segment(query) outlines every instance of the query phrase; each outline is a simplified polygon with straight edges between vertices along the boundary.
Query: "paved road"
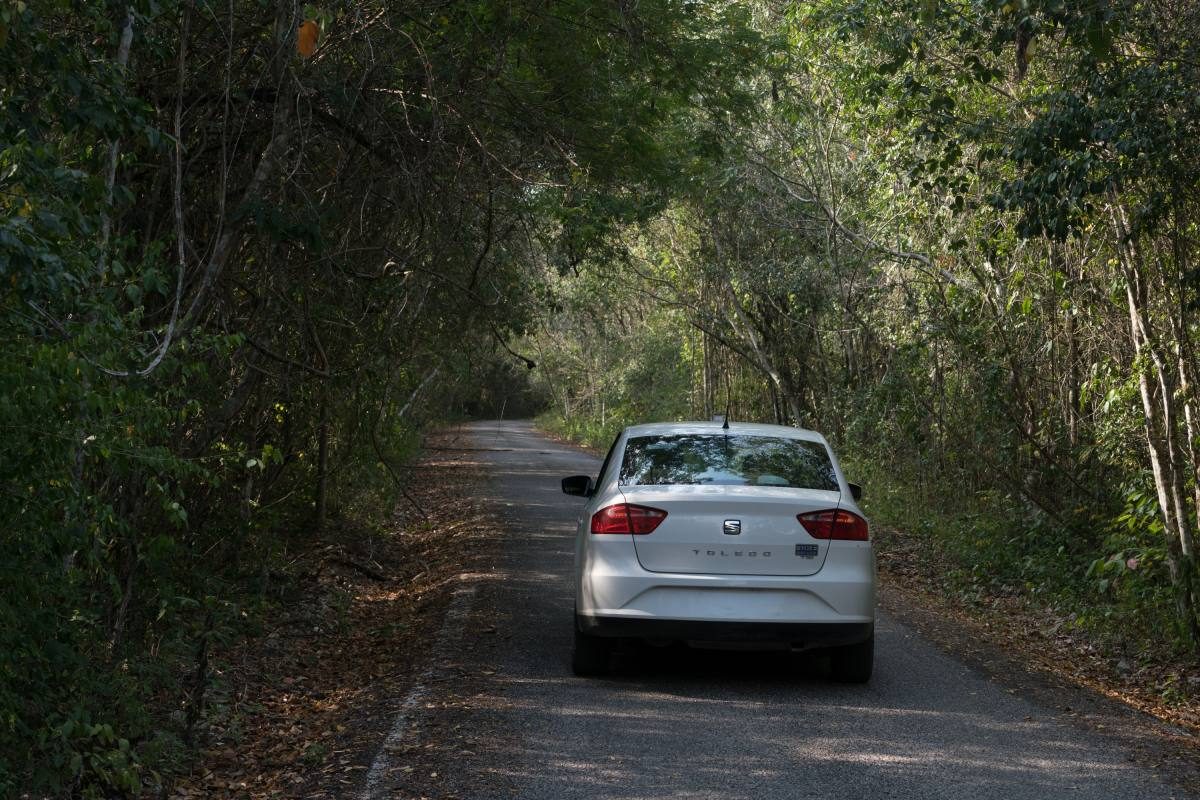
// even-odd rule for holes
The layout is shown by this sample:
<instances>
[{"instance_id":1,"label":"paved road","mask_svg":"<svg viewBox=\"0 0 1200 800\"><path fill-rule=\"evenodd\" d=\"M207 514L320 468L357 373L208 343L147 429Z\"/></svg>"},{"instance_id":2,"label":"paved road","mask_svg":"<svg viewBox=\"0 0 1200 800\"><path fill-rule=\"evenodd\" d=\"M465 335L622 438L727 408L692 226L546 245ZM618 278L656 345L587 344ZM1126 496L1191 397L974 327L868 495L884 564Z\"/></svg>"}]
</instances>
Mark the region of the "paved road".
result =
<instances>
[{"instance_id":1,"label":"paved road","mask_svg":"<svg viewBox=\"0 0 1200 800\"><path fill-rule=\"evenodd\" d=\"M1114 743L1057 721L1050 711L1031 705L936 649L911 630L884 616L877 628L876 675L868 686L848 686L828 681L819 658L674 650L624 653L616 675L604 680L579 680L570 673L572 535L582 501L559 493L559 477L598 470L598 460L543 438L525 422L477 423L469 428L470 443L491 472L490 493L507 529L503 560L475 597L476 616L465 628L452 676L482 676L474 686L465 677L459 702L426 703L441 710L415 722L407 752L420 747L421 736L459 738L443 751L442 774L421 787L409 780L395 796L427 794L468 798L620 799L651 798L856 798L957 798L1010 800L1063 798L1154 799L1187 796L1134 765Z\"/></svg>"}]
</instances>

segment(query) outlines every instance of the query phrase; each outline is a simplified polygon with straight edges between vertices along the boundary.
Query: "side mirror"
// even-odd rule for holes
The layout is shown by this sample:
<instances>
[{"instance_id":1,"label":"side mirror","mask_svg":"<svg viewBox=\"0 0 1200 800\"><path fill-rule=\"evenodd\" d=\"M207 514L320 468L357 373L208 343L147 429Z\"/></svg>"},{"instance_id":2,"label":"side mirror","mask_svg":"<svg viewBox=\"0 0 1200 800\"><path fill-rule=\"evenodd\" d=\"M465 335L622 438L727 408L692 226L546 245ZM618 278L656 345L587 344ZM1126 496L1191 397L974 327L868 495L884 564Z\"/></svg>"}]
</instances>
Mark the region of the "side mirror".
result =
<instances>
[{"instance_id":1,"label":"side mirror","mask_svg":"<svg viewBox=\"0 0 1200 800\"><path fill-rule=\"evenodd\" d=\"M847 483L854 501L862 500L863 488L861 485L854 483Z\"/></svg>"},{"instance_id":2,"label":"side mirror","mask_svg":"<svg viewBox=\"0 0 1200 800\"><path fill-rule=\"evenodd\" d=\"M585 497L590 497L594 492L594 486L592 478L587 475L577 475L564 478L560 481L563 493L569 495Z\"/></svg>"}]
</instances>

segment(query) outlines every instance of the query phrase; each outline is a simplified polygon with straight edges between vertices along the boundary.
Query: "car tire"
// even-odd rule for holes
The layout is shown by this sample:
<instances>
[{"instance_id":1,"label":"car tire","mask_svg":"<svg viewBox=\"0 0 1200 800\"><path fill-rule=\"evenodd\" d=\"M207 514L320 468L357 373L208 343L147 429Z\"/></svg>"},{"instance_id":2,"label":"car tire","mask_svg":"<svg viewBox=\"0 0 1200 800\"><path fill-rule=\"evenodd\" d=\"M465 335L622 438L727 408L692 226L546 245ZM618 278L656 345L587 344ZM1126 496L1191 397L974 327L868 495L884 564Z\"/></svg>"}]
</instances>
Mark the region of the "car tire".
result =
<instances>
[{"instance_id":1,"label":"car tire","mask_svg":"<svg viewBox=\"0 0 1200 800\"><path fill-rule=\"evenodd\" d=\"M610 657L613 651L612 640L599 637L590 636L584 633L576 626L574 632L574 641L572 655L572 670L576 676L598 676L606 674L609 670Z\"/></svg>"},{"instance_id":2,"label":"car tire","mask_svg":"<svg viewBox=\"0 0 1200 800\"><path fill-rule=\"evenodd\" d=\"M873 653L874 637L873 633L865 640L856 644L837 647L832 650L830 659L831 675L835 680L846 683L865 683L870 680L873 669Z\"/></svg>"}]
</instances>

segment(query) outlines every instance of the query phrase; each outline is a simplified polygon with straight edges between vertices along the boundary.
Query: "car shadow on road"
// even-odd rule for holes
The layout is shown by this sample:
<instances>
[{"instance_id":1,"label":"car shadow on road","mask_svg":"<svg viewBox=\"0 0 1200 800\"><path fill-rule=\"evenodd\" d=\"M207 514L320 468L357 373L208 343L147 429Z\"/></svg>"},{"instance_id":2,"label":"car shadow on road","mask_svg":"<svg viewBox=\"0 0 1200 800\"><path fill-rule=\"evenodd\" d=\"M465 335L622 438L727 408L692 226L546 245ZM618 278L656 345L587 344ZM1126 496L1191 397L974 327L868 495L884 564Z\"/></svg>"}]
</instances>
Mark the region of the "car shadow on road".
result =
<instances>
[{"instance_id":1,"label":"car shadow on road","mask_svg":"<svg viewBox=\"0 0 1200 800\"><path fill-rule=\"evenodd\" d=\"M734 648L718 649L673 643L663 646L637 642L620 644L614 655L609 679L638 686L664 681L675 684L681 681L708 681L712 679L759 684L772 683L791 685L801 682L825 683L831 681L828 655L818 650L791 652L785 650L761 651Z\"/></svg>"}]
</instances>

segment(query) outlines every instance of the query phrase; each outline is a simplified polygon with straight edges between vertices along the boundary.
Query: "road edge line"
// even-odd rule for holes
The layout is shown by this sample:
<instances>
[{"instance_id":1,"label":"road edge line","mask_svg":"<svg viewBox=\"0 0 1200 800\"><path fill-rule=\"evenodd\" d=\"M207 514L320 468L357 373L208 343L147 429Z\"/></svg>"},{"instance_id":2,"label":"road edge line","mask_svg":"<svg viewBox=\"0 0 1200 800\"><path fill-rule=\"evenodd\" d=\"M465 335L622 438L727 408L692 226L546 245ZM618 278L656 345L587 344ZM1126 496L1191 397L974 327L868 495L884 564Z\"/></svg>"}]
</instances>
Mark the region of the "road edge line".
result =
<instances>
[{"instance_id":1,"label":"road edge line","mask_svg":"<svg viewBox=\"0 0 1200 800\"><path fill-rule=\"evenodd\" d=\"M469 613L478 589L478 584L473 582L455 589L430 652L428 661L396 710L391 727L373 760L364 780L364 786L359 795L360 800L382 800L387 796L389 788L386 784L386 778L393 765L392 753L399 747L412 728L416 712L429 695L432 682L444 665L442 656L462 639L464 622Z\"/></svg>"}]
</instances>

